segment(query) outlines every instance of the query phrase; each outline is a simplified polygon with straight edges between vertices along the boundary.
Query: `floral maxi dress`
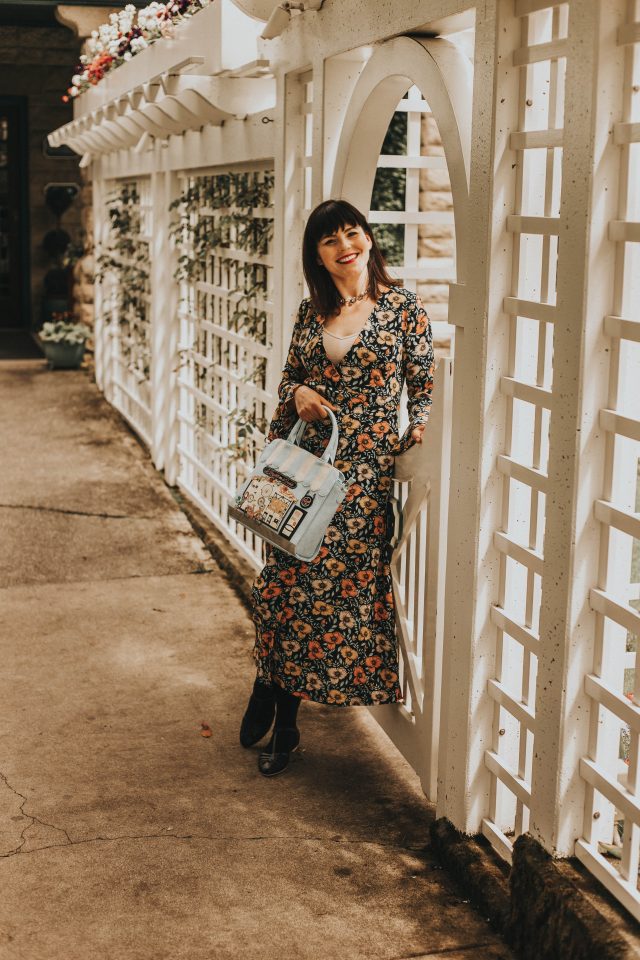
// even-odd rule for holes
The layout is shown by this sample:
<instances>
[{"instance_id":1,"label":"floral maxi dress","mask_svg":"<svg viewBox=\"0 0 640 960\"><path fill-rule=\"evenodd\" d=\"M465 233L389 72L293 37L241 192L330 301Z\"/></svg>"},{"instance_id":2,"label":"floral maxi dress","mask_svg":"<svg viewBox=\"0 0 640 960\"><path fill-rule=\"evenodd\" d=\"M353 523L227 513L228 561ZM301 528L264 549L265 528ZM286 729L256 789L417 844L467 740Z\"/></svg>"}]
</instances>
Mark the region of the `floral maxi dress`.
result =
<instances>
[{"instance_id":1,"label":"floral maxi dress","mask_svg":"<svg viewBox=\"0 0 640 960\"><path fill-rule=\"evenodd\" d=\"M293 391L295 384L304 383L334 402L340 435L335 464L351 482L347 494L328 528L320 552L312 562L304 562L270 546L265 565L253 586L253 617L256 628L255 656L261 681L273 682L301 698L337 705L370 705L403 700L398 675L398 658L387 532L387 505L392 486L394 456L413 445L409 434L416 425L426 423L430 407L434 364L430 323L420 300L409 290L393 287L380 295L363 329L340 364L335 366L325 354L322 325L306 299L300 305L278 393L279 401L270 426L268 440L287 436L296 419ZM332 433L329 417L306 425L302 446L320 455ZM398 436L399 401L404 381L407 385L410 425L401 440Z\"/></svg>"}]
</instances>

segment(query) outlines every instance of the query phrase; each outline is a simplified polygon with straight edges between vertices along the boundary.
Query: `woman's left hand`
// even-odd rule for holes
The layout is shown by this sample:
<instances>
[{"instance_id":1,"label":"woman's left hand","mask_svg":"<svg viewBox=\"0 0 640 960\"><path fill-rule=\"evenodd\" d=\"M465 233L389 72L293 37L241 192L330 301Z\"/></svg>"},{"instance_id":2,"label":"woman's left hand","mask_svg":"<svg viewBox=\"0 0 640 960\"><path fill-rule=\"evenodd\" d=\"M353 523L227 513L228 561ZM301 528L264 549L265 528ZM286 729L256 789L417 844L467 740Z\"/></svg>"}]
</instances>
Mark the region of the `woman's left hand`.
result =
<instances>
[{"instance_id":1,"label":"woman's left hand","mask_svg":"<svg viewBox=\"0 0 640 960\"><path fill-rule=\"evenodd\" d=\"M422 443L423 434L425 429L425 424L421 424L412 429L411 435L412 439L417 443Z\"/></svg>"}]
</instances>

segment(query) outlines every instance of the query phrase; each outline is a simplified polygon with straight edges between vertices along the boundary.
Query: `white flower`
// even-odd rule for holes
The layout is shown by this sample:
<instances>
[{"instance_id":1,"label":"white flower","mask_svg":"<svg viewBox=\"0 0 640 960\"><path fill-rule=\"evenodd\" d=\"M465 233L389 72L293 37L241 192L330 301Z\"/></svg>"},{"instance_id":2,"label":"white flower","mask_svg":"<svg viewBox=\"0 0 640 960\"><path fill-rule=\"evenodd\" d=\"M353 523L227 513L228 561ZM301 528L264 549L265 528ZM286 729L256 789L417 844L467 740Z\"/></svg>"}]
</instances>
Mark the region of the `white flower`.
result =
<instances>
[{"instance_id":1,"label":"white flower","mask_svg":"<svg viewBox=\"0 0 640 960\"><path fill-rule=\"evenodd\" d=\"M127 14L133 15L135 14L136 8L134 4L127 4L124 9Z\"/></svg>"},{"instance_id":2,"label":"white flower","mask_svg":"<svg viewBox=\"0 0 640 960\"><path fill-rule=\"evenodd\" d=\"M78 95L80 91L79 90L78 86L74 84L69 90L69 92L70 96L74 97Z\"/></svg>"},{"instance_id":3,"label":"white flower","mask_svg":"<svg viewBox=\"0 0 640 960\"><path fill-rule=\"evenodd\" d=\"M124 54L124 60L127 61L131 60L133 55L131 51L127 50Z\"/></svg>"},{"instance_id":4,"label":"white flower","mask_svg":"<svg viewBox=\"0 0 640 960\"><path fill-rule=\"evenodd\" d=\"M72 77L72 84L77 86L81 81L81 79L80 75L76 74Z\"/></svg>"}]
</instances>

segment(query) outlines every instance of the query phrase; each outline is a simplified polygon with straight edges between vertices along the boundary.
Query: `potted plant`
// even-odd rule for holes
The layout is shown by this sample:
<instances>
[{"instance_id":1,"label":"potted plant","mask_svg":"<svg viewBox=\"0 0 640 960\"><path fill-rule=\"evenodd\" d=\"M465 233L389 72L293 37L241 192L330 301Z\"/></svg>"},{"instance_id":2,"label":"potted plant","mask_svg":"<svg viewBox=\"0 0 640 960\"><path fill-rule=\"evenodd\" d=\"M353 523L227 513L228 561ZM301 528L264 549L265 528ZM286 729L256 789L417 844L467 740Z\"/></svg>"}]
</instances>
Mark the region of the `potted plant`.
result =
<instances>
[{"instance_id":1,"label":"potted plant","mask_svg":"<svg viewBox=\"0 0 640 960\"><path fill-rule=\"evenodd\" d=\"M52 368L70 369L79 367L84 355L86 342L91 335L91 329L85 324L73 321L71 313L66 312L59 314L55 314L52 320L44 324L39 333L39 337L44 353Z\"/></svg>"}]
</instances>

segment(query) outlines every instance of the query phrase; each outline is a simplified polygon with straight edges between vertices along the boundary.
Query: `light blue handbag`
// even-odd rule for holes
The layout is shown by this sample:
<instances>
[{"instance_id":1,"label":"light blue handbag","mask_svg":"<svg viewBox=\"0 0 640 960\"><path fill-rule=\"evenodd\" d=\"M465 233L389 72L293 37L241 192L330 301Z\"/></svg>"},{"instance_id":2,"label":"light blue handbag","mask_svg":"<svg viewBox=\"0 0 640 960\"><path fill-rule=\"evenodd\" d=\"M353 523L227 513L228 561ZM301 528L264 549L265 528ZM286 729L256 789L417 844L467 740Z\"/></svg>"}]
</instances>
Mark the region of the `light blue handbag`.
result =
<instances>
[{"instance_id":1,"label":"light blue handbag","mask_svg":"<svg viewBox=\"0 0 640 960\"><path fill-rule=\"evenodd\" d=\"M279 437L264 447L253 470L237 492L229 513L231 517L256 533L268 543L304 561L311 561L317 556L327 529L339 505L345 497L349 484L343 473L332 465L337 451L339 433L336 419L332 411L326 406L332 425L332 435L321 458L303 449L299 445L307 424L299 419L286 440Z\"/></svg>"}]
</instances>

